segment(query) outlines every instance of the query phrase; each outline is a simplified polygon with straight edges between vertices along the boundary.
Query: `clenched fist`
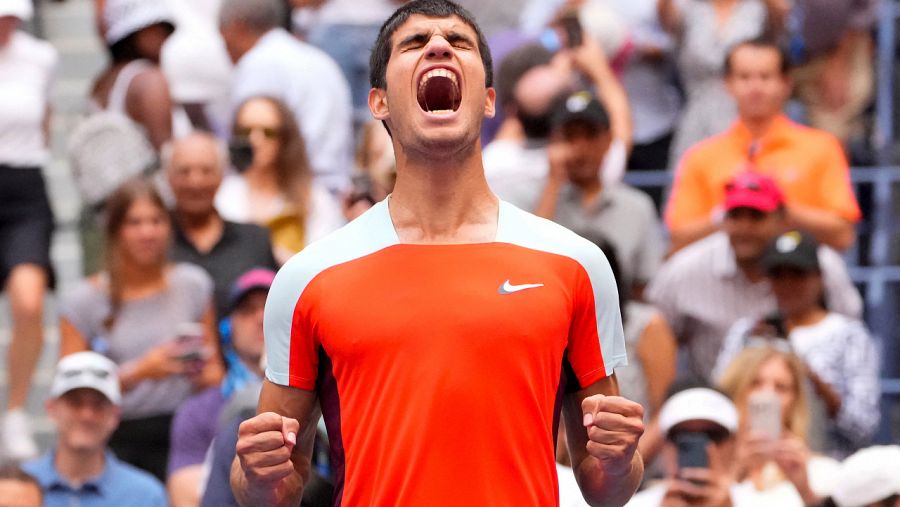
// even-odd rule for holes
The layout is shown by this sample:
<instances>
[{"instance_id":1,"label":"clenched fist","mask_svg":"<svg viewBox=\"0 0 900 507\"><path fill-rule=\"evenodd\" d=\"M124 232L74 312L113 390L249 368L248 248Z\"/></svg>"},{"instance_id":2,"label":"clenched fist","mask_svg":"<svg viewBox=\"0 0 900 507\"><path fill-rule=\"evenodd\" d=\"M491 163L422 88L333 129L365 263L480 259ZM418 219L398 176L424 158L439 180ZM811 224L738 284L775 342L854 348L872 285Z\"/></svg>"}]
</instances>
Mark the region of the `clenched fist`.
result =
<instances>
[{"instance_id":1,"label":"clenched fist","mask_svg":"<svg viewBox=\"0 0 900 507\"><path fill-rule=\"evenodd\" d=\"M587 452L599 461L606 475L621 476L629 473L639 440L644 431L643 416L643 408L639 404L621 397L598 394L585 398L582 403L583 423L586 428L588 437Z\"/></svg>"},{"instance_id":2,"label":"clenched fist","mask_svg":"<svg viewBox=\"0 0 900 507\"><path fill-rule=\"evenodd\" d=\"M299 422L295 419L289 418L270 412L265 412L243 422L239 427L236 453L250 490L267 491L274 490L281 481L294 473L294 467L291 459L291 455L297 442L297 435L299 431Z\"/></svg>"}]
</instances>

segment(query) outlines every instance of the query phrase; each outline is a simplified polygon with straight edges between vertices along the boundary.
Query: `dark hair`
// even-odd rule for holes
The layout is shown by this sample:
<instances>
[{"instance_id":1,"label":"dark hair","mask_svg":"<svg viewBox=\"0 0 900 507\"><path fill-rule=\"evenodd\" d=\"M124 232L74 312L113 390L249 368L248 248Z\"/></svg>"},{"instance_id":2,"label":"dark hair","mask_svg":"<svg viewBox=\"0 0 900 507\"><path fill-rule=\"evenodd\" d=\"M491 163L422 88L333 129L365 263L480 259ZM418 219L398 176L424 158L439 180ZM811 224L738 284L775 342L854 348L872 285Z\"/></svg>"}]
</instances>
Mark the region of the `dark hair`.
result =
<instances>
[{"instance_id":1,"label":"dark hair","mask_svg":"<svg viewBox=\"0 0 900 507\"><path fill-rule=\"evenodd\" d=\"M532 69L539 66L549 64L554 54L539 43L530 43L513 50L502 59L499 65L496 84L497 99L502 108L515 103L514 89L522 76Z\"/></svg>"},{"instance_id":2,"label":"dark hair","mask_svg":"<svg viewBox=\"0 0 900 507\"><path fill-rule=\"evenodd\" d=\"M137 44L137 37L139 32L151 26L158 24L167 29L169 35L173 34L175 30L174 24L164 21L150 25L134 32L109 46L108 50L113 63L125 63L147 57L140 53Z\"/></svg>"},{"instance_id":3,"label":"dark hair","mask_svg":"<svg viewBox=\"0 0 900 507\"><path fill-rule=\"evenodd\" d=\"M21 467L14 463L0 464L0 481L6 480L25 483L34 486L40 494L41 498L43 498L43 491L39 482L31 475L24 471Z\"/></svg>"},{"instance_id":4,"label":"dark hair","mask_svg":"<svg viewBox=\"0 0 900 507\"><path fill-rule=\"evenodd\" d=\"M107 331L112 328L121 309L122 303L122 262L120 253L119 236L126 220L128 212L136 201L140 199L148 199L155 206L164 212L165 218L169 220L164 201L151 181L143 178L135 178L121 185L107 200L104 205L105 225L105 267L108 274L109 284L110 311L103 323ZM167 262L165 251L160 261L163 265Z\"/></svg>"},{"instance_id":5,"label":"dark hair","mask_svg":"<svg viewBox=\"0 0 900 507\"><path fill-rule=\"evenodd\" d=\"M279 99L268 96L253 96L242 102L236 111L233 124L236 133L240 113L249 102L259 100L269 104L276 109L281 125L279 142L280 146L275 162L276 177L280 188L294 205L300 216L305 216L309 206L309 189L312 177L312 171L308 161L307 152L299 126L292 111Z\"/></svg>"},{"instance_id":6,"label":"dark hair","mask_svg":"<svg viewBox=\"0 0 900 507\"><path fill-rule=\"evenodd\" d=\"M382 25L371 52L370 61L370 85L374 88L386 89L386 73L387 65L392 53L392 37L395 31L413 15L420 15L437 18L458 17L475 31L478 39L479 50L485 71L485 87L493 87L493 72L491 55L485 36L476 22L473 15L466 9L449 0L414 0L397 9Z\"/></svg>"},{"instance_id":7,"label":"dark hair","mask_svg":"<svg viewBox=\"0 0 900 507\"><path fill-rule=\"evenodd\" d=\"M758 37L738 42L731 47L726 54L724 65L724 76L729 76L733 69L732 59L737 50L746 46L762 49L769 49L776 52L779 55L780 63L779 69L782 76L787 76L791 69L791 64L788 53L784 46L770 36L764 35Z\"/></svg>"}]
</instances>

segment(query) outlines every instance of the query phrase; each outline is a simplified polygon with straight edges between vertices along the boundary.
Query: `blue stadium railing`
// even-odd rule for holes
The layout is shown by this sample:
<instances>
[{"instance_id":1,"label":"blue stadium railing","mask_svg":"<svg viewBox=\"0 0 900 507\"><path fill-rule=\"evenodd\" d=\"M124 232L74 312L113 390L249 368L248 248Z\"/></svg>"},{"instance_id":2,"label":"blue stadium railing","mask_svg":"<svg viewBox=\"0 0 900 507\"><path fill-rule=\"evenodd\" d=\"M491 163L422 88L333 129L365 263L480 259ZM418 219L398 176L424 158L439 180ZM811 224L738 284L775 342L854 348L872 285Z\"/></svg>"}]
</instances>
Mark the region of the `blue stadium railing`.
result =
<instances>
[{"instance_id":1,"label":"blue stadium railing","mask_svg":"<svg viewBox=\"0 0 900 507\"><path fill-rule=\"evenodd\" d=\"M865 320L872 333L880 343L882 352L882 428L878 439L883 442L900 441L900 428L893 427L892 420L900 409L900 314L900 245L900 221L894 219L900 208L900 167L855 168L851 170L851 178L858 194L867 196L866 213L858 228L859 242L845 254L851 277L860 289L865 301ZM669 187L672 175L666 171L635 171L626 173L625 182L646 190Z\"/></svg>"},{"instance_id":2,"label":"blue stadium railing","mask_svg":"<svg viewBox=\"0 0 900 507\"><path fill-rule=\"evenodd\" d=\"M876 111L874 144L879 162L884 165L895 163L892 159L895 140L894 110L895 96L895 74L897 43L896 36L896 24L900 14L900 2L893 0L880 0L877 33L877 78Z\"/></svg>"}]
</instances>

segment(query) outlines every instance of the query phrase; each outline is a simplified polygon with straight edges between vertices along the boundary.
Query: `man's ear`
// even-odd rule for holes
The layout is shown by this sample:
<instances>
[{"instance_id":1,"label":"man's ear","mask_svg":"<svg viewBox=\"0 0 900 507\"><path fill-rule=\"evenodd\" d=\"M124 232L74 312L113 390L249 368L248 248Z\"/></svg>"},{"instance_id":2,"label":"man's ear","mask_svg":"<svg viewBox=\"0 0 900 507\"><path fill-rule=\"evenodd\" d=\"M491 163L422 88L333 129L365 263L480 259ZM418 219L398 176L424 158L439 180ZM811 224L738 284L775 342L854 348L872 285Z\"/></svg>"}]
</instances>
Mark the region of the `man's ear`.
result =
<instances>
[{"instance_id":1,"label":"man's ear","mask_svg":"<svg viewBox=\"0 0 900 507\"><path fill-rule=\"evenodd\" d=\"M496 92L493 87L489 87L486 91L486 96L484 114L485 118L492 118L495 116L496 100Z\"/></svg>"},{"instance_id":2,"label":"man's ear","mask_svg":"<svg viewBox=\"0 0 900 507\"><path fill-rule=\"evenodd\" d=\"M375 119L383 121L389 118L389 107L387 101L386 90L379 88L371 88L368 97L368 102L371 113Z\"/></svg>"}]
</instances>

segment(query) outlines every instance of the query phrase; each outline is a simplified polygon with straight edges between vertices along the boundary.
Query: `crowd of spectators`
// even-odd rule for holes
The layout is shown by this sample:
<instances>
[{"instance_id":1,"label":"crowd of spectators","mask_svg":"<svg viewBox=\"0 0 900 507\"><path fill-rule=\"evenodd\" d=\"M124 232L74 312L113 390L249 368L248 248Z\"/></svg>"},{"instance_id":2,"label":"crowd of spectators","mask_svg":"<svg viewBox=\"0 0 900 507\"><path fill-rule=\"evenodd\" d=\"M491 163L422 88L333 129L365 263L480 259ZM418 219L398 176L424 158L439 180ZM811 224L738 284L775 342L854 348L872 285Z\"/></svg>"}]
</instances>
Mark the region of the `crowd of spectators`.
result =
<instances>
[{"instance_id":1,"label":"crowd of spectators","mask_svg":"<svg viewBox=\"0 0 900 507\"><path fill-rule=\"evenodd\" d=\"M850 182L848 160L865 138L864 112L872 96L873 0L526 0L512 30L492 35L499 114L486 122L482 138L486 180L501 199L573 230L602 247L616 275L630 365L616 372L623 395L644 405L647 429L639 448L648 465L644 488L629 506L821 505L900 506L897 448L871 446L880 420L879 347L861 320L865 306L841 254L854 245L861 211ZM96 0L96 29L110 57L89 91L68 155L84 204L81 231L86 276L58 295L60 353L45 410L56 431L56 443L41 456L25 407L43 342L44 300L56 286L48 249L54 220L41 171L49 161L49 93L59 58L54 47L23 30L34 11L31 0L0 2L0 284L10 301L9 392L0 428L0 459L24 464L0 469L0 507L11 505L134 505L186 507L236 505L227 483L238 423L251 412L264 371L262 310L275 270L307 245L341 227L390 194L395 174L392 139L368 114L369 50L381 23L403 0L224 0L218 1ZM331 505L327 433L316 435L313 477L302 505ZM622 182L625 171L670 170L671 193L647 192ZM583 505L562 444L557 455L562 505Z\"/></svg>"}]
</instances>

